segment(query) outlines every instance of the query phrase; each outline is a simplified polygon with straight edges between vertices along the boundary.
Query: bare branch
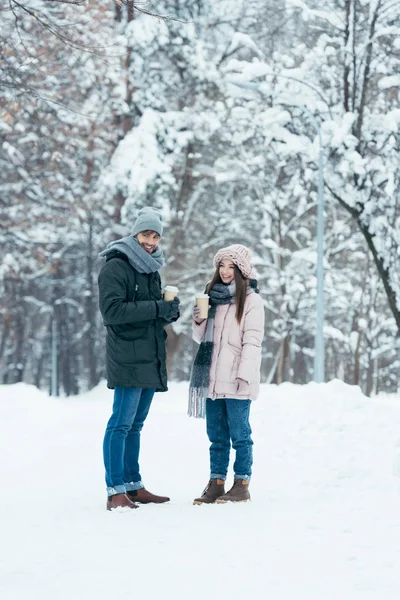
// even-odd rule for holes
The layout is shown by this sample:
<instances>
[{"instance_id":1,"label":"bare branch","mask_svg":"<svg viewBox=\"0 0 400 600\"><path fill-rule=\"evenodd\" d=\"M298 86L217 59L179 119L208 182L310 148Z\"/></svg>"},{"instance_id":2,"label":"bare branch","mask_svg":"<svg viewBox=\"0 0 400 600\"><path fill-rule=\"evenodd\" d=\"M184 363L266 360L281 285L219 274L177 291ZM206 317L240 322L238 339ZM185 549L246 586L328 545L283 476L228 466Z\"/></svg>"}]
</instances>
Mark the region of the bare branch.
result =
<instances>
[{"instance_id":1,"label":"bare branch","mask_svg":"<svg viewBox=\"0 0 400 600\"><path fill-rule=\"evenodd\" d=\"M130 5L131 9L146 15L154 17L160 20L178 22L187 24L191 22L168 15L161 15L151 9L152 5L151 2L132 2L129 0L114 0L115 3L120 6L124 5L126 6Z\"/></svg>"}]
</instances>

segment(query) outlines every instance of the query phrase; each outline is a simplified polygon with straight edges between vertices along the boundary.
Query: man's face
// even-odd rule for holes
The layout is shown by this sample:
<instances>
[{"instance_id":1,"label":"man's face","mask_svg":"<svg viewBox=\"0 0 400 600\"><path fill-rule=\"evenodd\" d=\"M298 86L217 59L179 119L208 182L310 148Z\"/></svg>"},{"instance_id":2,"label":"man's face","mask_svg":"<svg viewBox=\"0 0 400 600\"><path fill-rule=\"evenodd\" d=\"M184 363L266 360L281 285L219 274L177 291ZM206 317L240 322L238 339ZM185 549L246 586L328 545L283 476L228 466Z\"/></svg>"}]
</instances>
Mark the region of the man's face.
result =
<instances>
[{"instance_id":1,"label":"man's face","mask_svg":"<svg viewBox=\"0 0 400 600\"><path fill-rule=\"evenodd\" d=\"M146 252L150 254L154 252L158 246L160 242L161 238L158 233L151 230L147 230L137 234L136 237L139 243Z\"/></svg>"}]
</instances>

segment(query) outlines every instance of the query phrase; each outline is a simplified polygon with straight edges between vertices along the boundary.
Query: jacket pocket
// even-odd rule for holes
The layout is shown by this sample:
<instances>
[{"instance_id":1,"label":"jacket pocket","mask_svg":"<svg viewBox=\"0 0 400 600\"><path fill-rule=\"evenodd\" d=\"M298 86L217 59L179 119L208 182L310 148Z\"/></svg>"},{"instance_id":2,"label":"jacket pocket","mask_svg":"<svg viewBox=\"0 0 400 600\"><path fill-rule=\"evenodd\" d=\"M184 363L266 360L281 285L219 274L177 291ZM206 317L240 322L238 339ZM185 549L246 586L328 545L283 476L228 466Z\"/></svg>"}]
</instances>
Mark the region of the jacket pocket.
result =
<instances>
[{"instance_id":1,"label":"jacket pocket","mask_svg":"<svg viewBox=\"0 0 400 600\"><path fill-rule=\"evenodd\" d=\"M135 341L131 340L125 340L115 335L108 337L107 342L107 357L110 362L117 365L133 365L136 361Z\"/></svg>"},{"instance_id":2,"label":"jacket pocket","mask_svg":"<svg viewBox=\"0 0 400 600\"><path fill-rule=\"evenodd\" d=\"M112 331L117 338L124 340L130 341L142 339L146 336L147 329L144 327L138 327L123 325L125 326L108 326Z\"/></svg>"},{"instance_id":3,"label":"jacket pocket","mask_svg":"<svg viewBox=\"0 0 400 600\"><path fill-rule=\"evenodd\" d=\"M232 378L236 378L236 375L239 367L240 357L239 355L234 355L233 358L232 366L231 371L231 376Z\"/></svg>"}]
</instances>

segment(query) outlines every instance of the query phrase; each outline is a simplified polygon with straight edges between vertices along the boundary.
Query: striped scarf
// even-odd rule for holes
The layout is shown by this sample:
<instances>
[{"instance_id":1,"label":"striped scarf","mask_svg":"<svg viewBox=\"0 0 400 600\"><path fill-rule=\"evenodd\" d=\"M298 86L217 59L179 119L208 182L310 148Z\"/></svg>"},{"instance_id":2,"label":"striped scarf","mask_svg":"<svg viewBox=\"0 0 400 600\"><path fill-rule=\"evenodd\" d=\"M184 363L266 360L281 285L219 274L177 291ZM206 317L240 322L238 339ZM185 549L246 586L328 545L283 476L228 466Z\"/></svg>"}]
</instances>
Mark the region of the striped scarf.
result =
<instances>
[{"instance_id":1,"label":"striped scarf","mask_svg":"<svg viewBox=\"0 0 400 600\"><path fill-rule=\"evenodd\" d=\"M228 285L220 283L215 284L208 293L210 297L210 306L205 333L193 363L190 381L189 394L188 415L198 418L205 418L205 401L208 395L209 377L213 348L213 336L216 310L218 305L223 304L230 304L235 300L236 288L235 280Z\"/></svg>"}]
</instances>

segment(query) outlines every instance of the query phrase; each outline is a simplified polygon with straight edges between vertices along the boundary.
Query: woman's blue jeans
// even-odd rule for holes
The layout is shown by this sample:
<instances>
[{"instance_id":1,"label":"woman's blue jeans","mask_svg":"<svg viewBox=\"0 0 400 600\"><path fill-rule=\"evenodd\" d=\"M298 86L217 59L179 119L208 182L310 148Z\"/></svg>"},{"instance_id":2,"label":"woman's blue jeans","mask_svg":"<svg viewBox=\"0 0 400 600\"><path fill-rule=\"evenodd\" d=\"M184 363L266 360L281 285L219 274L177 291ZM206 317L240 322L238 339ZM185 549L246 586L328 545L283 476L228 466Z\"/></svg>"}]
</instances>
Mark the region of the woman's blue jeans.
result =
<instances>
[{"instance_id":1,"label":"woman's blue jeans","mask_svg":"<svg viewBox=\"0 0 400 600\"><path fill-rule=\"evenodd\" d=\"M145 420L148 414L155 390L151 389L116 387L114 391L114 399L112 415L107 425L103 445L104 462L106 475L107 492L109 496L116 494L139 489L144 487L141 478L139 465L140 435Z\"/></svg>"},{"instance_id":2,"label":"woman's blue jeans","mask_svg":"<svg viewBox=\"0 0 400 600\"><path fill-rule=\"evenodd\" d=\"M241 478L249 481L252 473L253 453L253 442L251 436L252 431L249 422L251 400L227 399L219 399L213 400L206 398L206 415L207 433L211 443L210 450L210 479L226 479L229 463L231 443L236 453L236 458L233 466L235 479Z\"/></svg>"}]
</instances>

